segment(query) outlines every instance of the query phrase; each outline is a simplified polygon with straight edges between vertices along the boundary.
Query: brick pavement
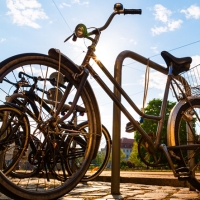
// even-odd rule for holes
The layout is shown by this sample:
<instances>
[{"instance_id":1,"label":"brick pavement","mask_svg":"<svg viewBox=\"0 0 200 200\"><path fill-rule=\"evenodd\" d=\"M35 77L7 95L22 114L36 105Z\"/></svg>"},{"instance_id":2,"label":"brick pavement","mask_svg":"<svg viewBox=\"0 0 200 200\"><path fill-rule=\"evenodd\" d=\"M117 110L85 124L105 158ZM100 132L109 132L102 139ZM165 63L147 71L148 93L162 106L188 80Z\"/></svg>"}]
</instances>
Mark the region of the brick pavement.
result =
<instances>
[{"instance_id":1,"label":"brick pavement","mask_svg":"<svg viewBox=\"0 0 200 200\"><path fill-rule=\"evenodd\" d=\"M173 176L172 172L121 172L120 175L121 176L120 191L121 195L115 196L111 196L111 185L110 181L111 171L104 171L99 177L99 181L93 181L86 183L81 183L76 186L72 191L65 195L58 200L99 200L112 199L137 200L155 200L159 199L168 200L200 200L200 193L197 191L189 191L188 186L189 185L179 181ZM0 193L0 200L11 200L4 195ZM100 179L105 180L104 182Z\"/></svg>"},{"instance_id":2,"label":"brick pavement","mask_svg":"<svg viewBox=\"0 0 200 200\"><path fill-rule=\"evenodd\" d=\"M111 195L111 183L107 182L101 182L93 181L91 182L78 184L76 188L72 190L72 191L61 198L58 199L61 200L94 200L116 199L133 200L165 200L200 200L200 193L196 191L191 191L186 187L159 186L157 185L149 185L130 183L121 183L120 186L120 191L121 195ZM2 194L0 194L0 199L3 200L9 200L11 199Z\"/></svg>"}]
</instances>

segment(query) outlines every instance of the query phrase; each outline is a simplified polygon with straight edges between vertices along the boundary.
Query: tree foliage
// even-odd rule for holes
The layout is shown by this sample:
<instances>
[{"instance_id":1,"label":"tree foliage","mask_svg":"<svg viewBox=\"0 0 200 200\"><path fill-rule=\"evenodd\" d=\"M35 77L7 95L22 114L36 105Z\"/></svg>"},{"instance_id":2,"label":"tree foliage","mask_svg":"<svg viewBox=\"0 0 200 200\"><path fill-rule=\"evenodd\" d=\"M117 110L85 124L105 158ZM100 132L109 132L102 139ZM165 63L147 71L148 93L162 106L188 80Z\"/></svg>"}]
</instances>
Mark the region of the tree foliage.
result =
<instances>
[{"instance_id":1,"label":"tree foliage","mask_svg":"<svg viewBox=\"0 0 200 200\"><path fill-rule=\"evenodd\" d=\"M138 144L135 140L134 142L131 154L130 155L129 160L136 166L144 166L143 162L140 160L138 153Z\"/></svg>"},{"instance_id":2,"label":"tree foliage","mask_svg":"<svg viewBox=\"0 0 200 200\"><path fill-rule=\"evenodd\" d=\"M150 101L149 102L145 108L145 110L144 108L145 114L157 116L159 116L162 103L162 100L160 99L154 99ZM148 134L156 134L158 122L154 120L144 119L143 124L142 122L141 126ZM167 125L168 119L170 112L174 106L175 104L175 102L167 101L167 106L165 114L165 118L162 131L162 137L165 141L166 137L167 129ZM139 141L140 135L138 131L135 131L134 136L134 137L137 143Z\"/></svg>"},{"instance_id":3,"label":"tree foliage","mask_svg":"<svg viewBox=\"0 0 200 200\"><path fill-rule=\"evenodd\" d=\"M149 102L145 108L144 110L146 115L147 114L150 115L159 116L162 104L162 100L160 99L154 99L150 101ZM141 137L139 132L137 131L135 131L134 136L134 145L133 150L130 156L130 160L137 166L144 166L141 161L138 154L138 144L139 140ZM153 141L155 139L157 130L158 122L154 120L144 119L142 123L140 124L143 129L147 132L147 134L151 135ZM169 101L167 101L167 106L165 114L165 117L162 129L161 136L161 143L162 143L166 144L167 126L167 124L170 112L176 103ZM162 158L162 163L167 163L167 162L164 156Z\"/></svg>"}]
</instances>

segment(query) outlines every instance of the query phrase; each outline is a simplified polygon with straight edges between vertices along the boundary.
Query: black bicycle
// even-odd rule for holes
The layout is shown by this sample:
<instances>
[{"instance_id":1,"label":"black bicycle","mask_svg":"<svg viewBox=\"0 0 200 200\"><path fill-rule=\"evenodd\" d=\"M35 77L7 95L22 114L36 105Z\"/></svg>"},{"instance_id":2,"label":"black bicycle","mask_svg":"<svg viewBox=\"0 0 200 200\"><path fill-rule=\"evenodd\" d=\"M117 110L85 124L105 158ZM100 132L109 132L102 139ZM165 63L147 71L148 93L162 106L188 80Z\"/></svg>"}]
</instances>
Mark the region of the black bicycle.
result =
<instances>
[{"instance_id":1,"label":"black bicycle","mask_svg":"<svg viewBox=\"0 0 200 200\"><path fill-rule=\"evenodd\" d=\"M84 116L85 112L85 108L77 105L70 120L64 123L60 124L61 129L69 130L56 135L53 139L50 136L46 137L42 132L42 130L33 132L30 136L29 146L23 156L19 161L17 167L10 173L13 177L22 178L27 178L36 176L42 172L45 174L45 172L49 171L59 180L66 180L66 174L72 175L81 165L87 145L88 124L87 120L77 125L77 116ZM15 88L14 94L8 97L6 104L12 106L13 104L19 106L29 117L29 121L35 121L37 125L43 119L41 118L48 114L52 115L53 113L52 107L55 103L52 98L52 94L55 88L45 91L37 86L38 81L49 81L52 85L56 85L55 78L52 77L58 74L51 74L48 79L41 79L41 77L33 77L23 72L19 72L18 77L21 79L16 83L12 82L6 79L2 79ZM106 127L102 125L102 134L100 146L97 156L92 162L87 173L81 181L90 181L97 177L104 169L107 165L109 159L111 148L111 140L110 135ZM43 99L43 104L40 97L34 92L37 91L43 92L47 95L47 99ZM62 115L70 109L70 101L68 105L64 105L60 115ZM50 147L56 145L56 156L50 154L51 150ZM38 121L39 113L39 108L38 104L42 106L43 113ZM33 81L32 86L26 78L32 79ZM64 85L59 84L60 88L65 88ZM86 136L82 137L81 138L81 133ZM46 157L52 157L52 159L47 159ZM70 128L72 132L69 132ZM48 165L48 171L46 168ZM26 91L23 89L26 88Z\"/></svg>"}]
</instances>

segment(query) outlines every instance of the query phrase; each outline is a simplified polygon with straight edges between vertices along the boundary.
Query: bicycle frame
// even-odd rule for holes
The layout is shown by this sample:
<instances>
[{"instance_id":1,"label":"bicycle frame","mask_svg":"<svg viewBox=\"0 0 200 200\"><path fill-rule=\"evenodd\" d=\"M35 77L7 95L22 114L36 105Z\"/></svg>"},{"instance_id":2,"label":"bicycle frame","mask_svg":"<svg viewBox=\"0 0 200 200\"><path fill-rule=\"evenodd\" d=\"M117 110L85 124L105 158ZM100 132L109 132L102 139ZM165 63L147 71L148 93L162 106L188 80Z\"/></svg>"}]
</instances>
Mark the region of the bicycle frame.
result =
<instances>
[{"instance_id":1,"label":"bicycle frame","mask_svg":"<svg viewBox=\"0 0 200 200\"><path fill-rule=\"evenodd\" d=\"M187 102L189 102L187 96L190 96L190 90L186 90L190 87L185 79L179 75L174 76L172 72L173 66L169 66L168 69L163 67L158 64L147 59L133 52L129 51L125 51L119 54L116 60L115 67L115 78L111 75L103 64L97 58L94 52L100 37L100 33L107 28L115 15L118 14L124 13L124 11L115 11L108 19L105 25L92 31L88 33L85 25L79 24L76 28L74 33L64 41L67 41L72 35L75 42L77 38L85 38L89 39L92 43L88 48L84 59L82 63L78 68L79 72L72 74L72 77L79 79L79 84L76 95L73 101L70 111L63 117L59 120L59 124L70 115L76 104L86 81L89 73L93 76L93 77L107 94L113 101L115 103L114 108L118 117L116 121L120 124L120 112L121 110L124 114L147 142L149 146L149 150L152 154L160 150L164 151L166 157L175 175L176 174L168 149L165 144L160 144L162 128L164 122L165 114L170 86L173 81L178 87L177 81L182 82L185 92L181 91L183 95ZM166 75L167 75L167 79L161 108L159 116L146 115L140 110L121 87L121 69L123 60L128 57L137 61L154 69ZM147 132L145 132L127 110L121 102L121 94L123 96L132 108L134 110L141 116L145 118L158 121L158 124L156 134L156 140L157 141L153 142ZM100 67L103 72L112 83L114 87L114 92L111 91L104 82L98 75L89 63L91 59L95 61L98 66ZM59 52L59 50L55 50L49 54L49 55L60 61L62 56L64 64L70 61L70 59L64 55ZM200 147L200 145L187 145L188 148L195 148ZM80 32L76 32L76 30L85 30L80 36ZM178 149L186 148L182 146L177 146ZM119 111L118 113L115 109L115 104ZM68 96L67 92L63 95L66 97ZM115 126L113 124L113 136ZM119 131L120 125L116 125ZM89 37L94 34L94 38ZM87 33L84 35L85 31ZM116 142L114 140L113 144ZM119 140L116 141L119 143ZM117 149L114 150L118 151Z\"/></svg>"},{"instance_id":2,"label":"bicycle frame","mask_svg":"<svg viewBox=\"0 0 200 200\"><path fill-rule=\"evenodd\" d=\"M100 61L95 58L97 58L95 54L93 52L92 57L92 58L97 64L117 89L120 94L124 97L129 104L138 114L144 118L145 118L158 121L158 126L156 136L157 134L157 138L155 144L151 141L151 139L148 135L131 115L116 96L107 86L103 81L97 74L92 67L88 64L87 67L90 73L103 89L115 103L124 114L136 128L140 133L147 141L151 146L152 150L156 150L156 149L160 143L161 133L164 120L169 90L172 79L172 71L170 67L169 72L167 76L167 80L162 104L160 114L159 116L155 116L144 114L135 104L130 98L127 94L112 76L105 67Z\"/></svg>"},{"instance_id":3,"label":"bicycle frame","mask_svg":"<svg viewBox=\"0 0 200 200\"><path fill-rule=\"evenodd\" d=\"M176 83L176 79L177 80L185 85L189 88L187 82L179 75L175 77L172 73L173 66L169 67L169 70L156 63L145 58L140 55L130 51L126 51L119 54L116 60L115 71L115 78L111 75L104 65L98 59L94 52L99 40L101 31L105 30L109 25L115 15L118 14L123 13L123 11L114 11L108 19L105 25L92 31L85 35L80 37L80 38L84 37L92 41L92 44L89 46L84 59L80 67L79 66L80 73L72 74L73 77L77 77L81 80L78 89L77 87L77 92L72 104L71 108L67 114L59 120L59 123L68 117L72 112L77 102L88 76L89 72L107 94L114 102L117 106L124 114L145 139L151 147L151 151L154 152L159 149L162 128L164 120L168 97L170 87L172 80ZM149 67L150 67L166 75L167 75L167 79L165 89L161 110L159 116L146 115L140 110L121 87L121 67L123 61L127 56L145 65L148 63ZM157 137L154 144L151 139L148 135L140 126L127 110L121 102L121 94L133 109L141 116L145 118L158 121L158 124L156 133ZM98 66L112 83L114 87L115 92L112 92L98 75L94 69L93 69L89 63L91 59L95 61ZM65 61L70 60L58 50L56 53L59 54L59 59L57 57L54 53L53 57L60 61L60 57L63 56ZM187 94L182 95L187 98L191 92L186 90ZM74 32L74 34L65 40L66 41L73 35L77 38L78 37ZM67 90L63 96L67 97ZM90 35L94 35L94 38L89 37Z\"/></svg>"},{"instance_id":4,"label":"bicycle frame","mask_svg":"<svg viewBox=\"0 0 200 200\"><path fill-rule=\"evenodd\" d=\"M135 127L149 145L149 151L153 154L157 151L163 151L173 172L175 177L179 176L174 167L168 150L173 150L174 148L183 149L187 148L193 150L200 147L200 145L182 145L178 146L168 147L164 144L160 144L162 128L164 120L170 86L173 81L179 87L177 81L178 81L183 85L185 92L179 88L183 95L186 101L189 102L188 96L192 93L188 90L189 86L186 80L180 75L174 76L172 73L173 66L169 67L169 70L156 63L145 58L140 55L130 51L125 51L120 53L116 59L115 68L115 78L111 75L103 64L98 60L96 55L94 54L95 48L99 39L100 34L97 30L95 33L95 37L92 41L92 45L88 47L88 50L84 59L81 66L79 66L79 71L71 75L75 78L76 76L80 83L77 89L77 92L73 101L71 108L72 111L75 107L81 93L81 89L84 85L87 80L89 72L107 94L111 98L115 104L118 109L119 107L119 112L116 112L117 120L112 120L118 122L117 125L113 125L113 146L115 146L115 143L119 143L120 131L120 118L119 116L121 110L125 115ZM129 57L145 65L148 63L149 67L150 67L168 76L167 78L163 100L159 116L147 115L140 111L140 110L134 103L123 89L121 86L121 69L123 60L128 57ZM150 137L142 128L135 119L134 119L121 102L121 94L133 109L141 116L145 118L158 121L158 124L156 134L156 141L153 143ZM104 82L98 75L89 63L92 58L107 77L113 84L114 88L114 92L111 91ZM62 56L64 63L70 61L70 59L64 55L54 49L50 55L58 60L57 56ZM70 115L70 111L66 115L59 120L59 123L68 116ZM118 134L119 138L114 141L114 134ZM119 145L118 149L113 147L113 151L119 151ZM119 156L116 152L115 158ZM63 95L67 98L67 95Z\"/></svg>"}]
</instances>

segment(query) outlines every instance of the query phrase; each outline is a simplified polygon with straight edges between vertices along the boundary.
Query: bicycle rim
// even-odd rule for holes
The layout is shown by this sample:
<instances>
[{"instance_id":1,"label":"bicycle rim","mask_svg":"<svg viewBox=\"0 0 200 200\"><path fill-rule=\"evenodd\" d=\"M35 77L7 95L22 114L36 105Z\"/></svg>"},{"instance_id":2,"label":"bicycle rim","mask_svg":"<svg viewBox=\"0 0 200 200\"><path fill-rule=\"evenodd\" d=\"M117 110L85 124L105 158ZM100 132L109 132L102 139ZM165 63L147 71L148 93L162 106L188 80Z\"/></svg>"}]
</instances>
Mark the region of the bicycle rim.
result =
<instances>
[{"instance_id":1,"label":"bicycle rim","mask_svg":"<svg viewBox=\"0 0 200 200\"><path fill-rule=\"evenodd\" d=\"M90 181L94 179L99 176L106 167L110 167L111 166L107 166L109 161L111 150L111 139L110 135L108 131L104 125L102 125L102 132L101 139L98 152L96 156L96 158L91 161L90 166L85 175L82 179L81 181L85 182ZM83 122L83 123L78 125L79 130L82 130L87 131L88 127L88 126L87 122Z\"/></svg>"},{"instance_id":2,"label":"bicycle rim","mask_svg":"<svg viewBox=\"0 0 200 200\"><path fill-rule=\"evenodd\" d=\"M178 147L178 145L183 145L200 144L200 123L199 119L200 113L200 100L198 99L192 99L189 105L189 103L185 103L180 109L177 114L176 120L175 123L175 143ZM183 168L187 167L188 168L192 171L192 175L188 180L189 183L194 187L199 190L200 190L200 179L198 173L199 175L200 157L200 147L195 148L188 147L188 148L175 151L174 151L178 157L181 159L176 163L178 164L178 168L183 167ZM190 105L191 103L192 107Z\"/></svg>"}]
</instances>

